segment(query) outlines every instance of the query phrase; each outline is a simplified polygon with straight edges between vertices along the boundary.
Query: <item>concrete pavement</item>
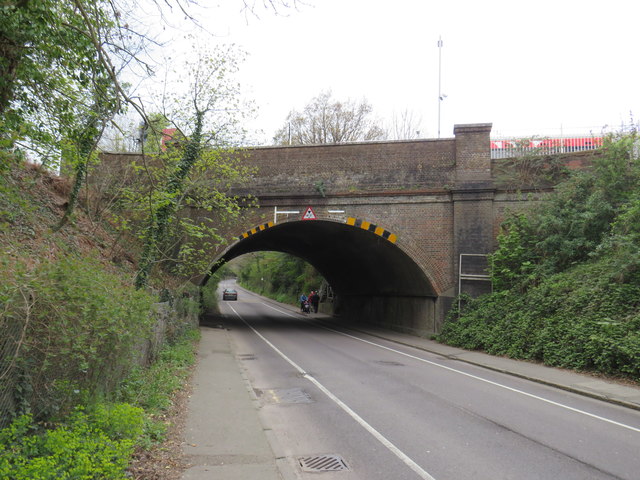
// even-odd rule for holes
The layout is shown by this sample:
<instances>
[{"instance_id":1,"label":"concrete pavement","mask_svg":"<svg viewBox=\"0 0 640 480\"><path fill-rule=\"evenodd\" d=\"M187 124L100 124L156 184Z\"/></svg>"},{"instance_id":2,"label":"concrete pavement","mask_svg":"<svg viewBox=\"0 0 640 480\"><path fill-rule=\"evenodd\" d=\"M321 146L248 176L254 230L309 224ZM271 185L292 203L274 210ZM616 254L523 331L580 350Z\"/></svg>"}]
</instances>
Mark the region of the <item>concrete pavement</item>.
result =
<instances>
[{"instance_id":1,"label":"concrete pavement","mask_svg":"<svg viewBox=\"0 0 640 480\"><path fill-rule=\"evenodd\" d=\"M184 473L183 480L221 479L226 480L280 480L291 477L291 472L281 472L278 467L284 464L276 459L268 439L269 435L260 422L258 411L259 405L234 356L228 332L221 328L206 328L202 329L202 337L198 354L198 362L194 378L194 390L188 407L184 452L185 460L190 466ZM635 409L640 410L640 386L628 385L584 374L447 346L428 339L371 327L355 326L356 330L400 344L413 347L449 358L501 372ZM303 317L321 320L337 326L337 321L324 314L311 314ZM274 305L298 314L298 308L269 301Z\"/></svg>"},{"instance_id":2,"label":"concrete pavement","mask_svg":"<svg viewBox=\"0 0 640 480\"><path fill-rule=\"evenodd\" d=\"M197 364L193 379L193 390L188 407L183 452L184 460L189 466L183 475L182 480L259 480L282 480L273 452L258 416L258 405L233 353L228 332L223 328L201 328L202 335L199 347Z\"/></svg>"}]
</instances>

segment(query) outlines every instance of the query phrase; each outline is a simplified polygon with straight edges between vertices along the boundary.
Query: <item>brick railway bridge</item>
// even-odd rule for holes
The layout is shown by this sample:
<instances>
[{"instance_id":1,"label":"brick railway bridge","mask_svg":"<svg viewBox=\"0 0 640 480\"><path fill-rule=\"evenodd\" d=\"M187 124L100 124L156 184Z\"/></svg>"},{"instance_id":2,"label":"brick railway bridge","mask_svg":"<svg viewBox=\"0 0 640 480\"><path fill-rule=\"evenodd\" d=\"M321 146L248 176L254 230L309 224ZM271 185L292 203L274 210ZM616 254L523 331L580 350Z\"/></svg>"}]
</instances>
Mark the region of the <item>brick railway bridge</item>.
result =
<instances>
[{"instance_id":1,"label":"brick railway bridge","mask_svg":"<svg viewBox=\"0 0 640 480\"><path fill-rule=\"evenodd\" d=\"M346 318L361 319L410 333L421 334L439 331L446 313L459 291L475 295L489 291L491 286L486 274L486 255L495 249L495 241L505 209L521 206L527 195L498 191L494 186L490 153L490 124L455 125L453 138L445 139L283 147L266 147L250 149L247 161L257 169L256 178L247 187L235 189L234 194L257 196L259 207L245 223L229 233L235 239L222 251L212 252L212 259L225 262L249 252L268 250L284 252L303 258L321 273L335 292L335 303L323 305Z\"/></svg>"},{"instance_id":2,"label":"brick railway bridge","mask_svg":"<svg viewBox=\"0 0 640 480\"><path fill-rule=\"evenodd\" d=\"M249 148L247 161L258 172L248 185L234 188L232 194L256 196L260 205L226 234L229 244L211 253L212 265L218 265L250 252L269 250L288 253L302 258L314 266L330 284L335 295L334 301L320 306L326 311L339 314L341 318L362 320L414 334L438 332L446 314L459 291L475 295L489 291L491 286L486 274L487 254L495 250L497 234L506 209L521 208L532 198L526 193L496 189L490 150L491 124L455 125L454 138L284 147ZM198 217L207 216L207 212L193 209L187 214ZM196 282L205 283L208 277L199 277Z\"/></svg>"}]
</instances>

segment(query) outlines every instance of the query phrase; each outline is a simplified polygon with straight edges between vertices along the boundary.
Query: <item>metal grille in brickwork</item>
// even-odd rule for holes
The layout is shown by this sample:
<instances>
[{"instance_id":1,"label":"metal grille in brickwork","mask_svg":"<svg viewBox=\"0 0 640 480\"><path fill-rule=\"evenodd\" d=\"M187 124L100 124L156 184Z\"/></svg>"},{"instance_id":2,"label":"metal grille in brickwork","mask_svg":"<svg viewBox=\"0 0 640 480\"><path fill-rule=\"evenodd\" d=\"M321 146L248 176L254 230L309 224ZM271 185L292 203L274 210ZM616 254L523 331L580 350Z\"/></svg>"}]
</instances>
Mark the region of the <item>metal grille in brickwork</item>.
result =
<instances>
[{"instance_id":1,"label":"metal grille in brickwork","mask_svg":"<svg viewBox=\"0 0 640 480\"><path fill-rule=\"evenodd\" d=\"M484 254L460 254L459 260L458 283L458 294L466 293L472 297L476 297L482 294L491 292L492 287L489 272L488 255ZM459 309L461 307L459 299Z\"/></svg>"}]
</instances>

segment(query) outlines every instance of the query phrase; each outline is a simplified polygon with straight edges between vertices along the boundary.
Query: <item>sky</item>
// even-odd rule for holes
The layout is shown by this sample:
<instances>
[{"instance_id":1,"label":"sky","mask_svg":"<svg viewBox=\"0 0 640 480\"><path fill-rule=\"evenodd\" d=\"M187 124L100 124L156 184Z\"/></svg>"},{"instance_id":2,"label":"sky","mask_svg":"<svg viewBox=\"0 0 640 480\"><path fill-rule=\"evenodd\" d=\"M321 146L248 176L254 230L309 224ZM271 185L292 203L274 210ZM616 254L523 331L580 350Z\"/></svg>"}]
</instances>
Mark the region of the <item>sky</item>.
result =
<instances>
[{"instance_id":1,"label":"sky","mask_svg":"<svg viewBox=\"0 0 640 480\"><path fill-rule=\"evenodd\" d=\"M205 29L196 31L204 43L235 43L249 53L239 75L248 96L254 99L259 110L256 118L248 126L256 131L254 143L270 145L274 132L283 125L290 110L300 110L322 91L331 90L334 100L368 101L383 122L407 110L420 121L420 138L452 137L454 124L493 123L492 137L570 135L619 130L622 124L637 123L640 116L640 30L637 26L640 10L634 0L593 1L589 0L538 0L534 2L481 0L305 0L293 8L281 8L278 14L257 5L255 16L241 13L241 0L200 0L205 7L191 11ZM171 48L186 56L190 50L178 41L185 30L169 30L165 33L176 40ZM439 93L447 96L439 101Z\"/></svg>"}]
</instances>

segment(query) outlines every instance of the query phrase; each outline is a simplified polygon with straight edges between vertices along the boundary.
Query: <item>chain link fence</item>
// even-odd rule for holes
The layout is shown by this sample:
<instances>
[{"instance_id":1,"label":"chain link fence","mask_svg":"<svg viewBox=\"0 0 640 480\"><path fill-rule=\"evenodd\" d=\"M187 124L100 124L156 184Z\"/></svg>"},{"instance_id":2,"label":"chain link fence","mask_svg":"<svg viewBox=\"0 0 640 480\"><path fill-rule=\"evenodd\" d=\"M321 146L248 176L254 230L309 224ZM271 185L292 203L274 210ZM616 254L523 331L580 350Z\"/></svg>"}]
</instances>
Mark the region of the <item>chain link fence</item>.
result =
<instances>
[{"instance_id":1,"label":"chain link fence","mask_svg":"<svg viewBox=\"0 0 640 480\"><path fill-rule=\"evenodd\" d=\"M29 333L29 317L30 301L28 295L22 295L22 299L16 302L13 298L11 306L0 304L0 429L8 426L22 406L19 400L32 396L28 389L43 388L40 384L32 385L24 379L29 376L28 370L24 372L26 357L22 347ZM135 343L135 352L132 363L142 366L147 365L155 360L166 341L175 339L185 331L198 325L198 312L197 303L193 298L154 304L151 313L153 317L153 325L150 333L139 332L140 337ZM114 372L116 376L121 372Z\"/></svg>"},{"instance_id":2,"label":"chain link fence","mask_svg":"<svg viewBox=\"0 0 640 480\"><path fill-rule=\"evenodd\" d=\"M19 319L7 317L9 315L0 315L0 428L5 428L10 421L16 409L14 397L14 392L16 384L16 372L15 365L22 339L24 335L25 327L24 322Z\"/></svg>"}]
</instances>

